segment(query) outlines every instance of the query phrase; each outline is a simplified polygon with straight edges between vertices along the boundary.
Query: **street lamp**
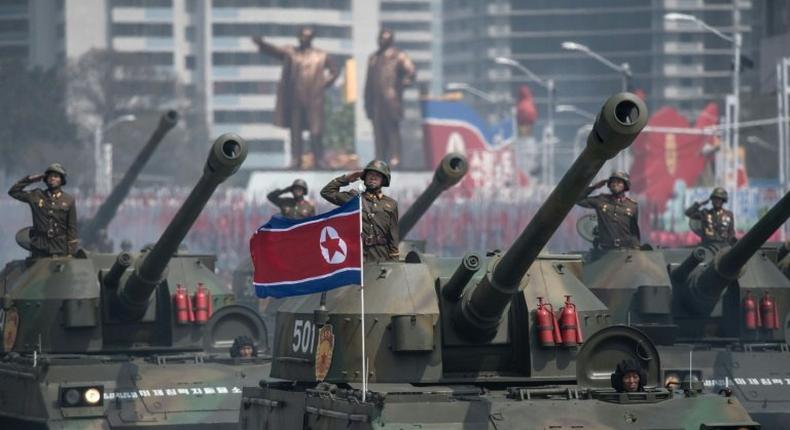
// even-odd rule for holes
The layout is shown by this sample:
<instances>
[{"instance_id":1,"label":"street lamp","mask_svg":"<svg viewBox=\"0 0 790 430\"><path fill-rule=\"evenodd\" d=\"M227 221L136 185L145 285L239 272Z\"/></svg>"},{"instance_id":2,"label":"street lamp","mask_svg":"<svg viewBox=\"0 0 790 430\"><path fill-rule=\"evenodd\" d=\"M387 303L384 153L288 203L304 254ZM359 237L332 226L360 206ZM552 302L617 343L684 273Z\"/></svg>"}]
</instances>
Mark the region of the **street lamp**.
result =
<instances>
[{"instance_id":1,"label":"street lamp","mask_svg":"<svg viewBox=\"0 0 790 430\"><path fill-rule=\"evenodd\" d=\"M554 128L554 120L556 88L554 80L541 78L518 61L507 57L499 56L494 59L495 63L515 68L520 71L531 81L536 83L547 91L547 119L543 134L544 152L545 156L543 162L548 168L542 170L546 173L547 177L544 177L544 183L553 183L554 173L554 141L555 137ZM545 150L546 145L551 145L552 150L551 153Z\"/></svg>"},{"instance_id":2,"label":"street lamp","mask_svg":"<svg viewBox=\"0 0 790 430\"><path fill-rule=\"evenodd\" d=\"M595 115L585 110L579 108L573 105L567 104L561 104L556 106L555 111L558 113L563 113L565 112L577 114L579 116L591 121L595 121Z\"/></svg>"},{"instance_id":3,"label":"street lamp","mask_svg":"<svg viewBox=\"0 0 790 430\"><path fill-rule=\"evenodd\" d=\"M629 91L629 84L632 77L630 66L626 61L618 65L595 52L585 45L570 41L561 42L562 49L573 51L581 52L600 62L615 71L622 75L622 91Z\"/></svg>"},{"instance_id":4,"label":"street lamp","mask_svg":"<svg viewBox=\"0 0 790 430\"><path fill-rule=\"evenodd\" d=\"M739 96L740 76L741 63L740 62L740 54L742 41L740 33L737 32L738 12L737 6L733 11L733 27L735 31L731 36L724 33L706 23L693 15L680 13L668 13L664 15L664 20L672 22L692 22L709 32L726 41L733 44L733 65L731 130L729 148L733 155L733 165L730 172L724 172L724 179L729 177L732 181L731 188L735 194L737 187L737 174L739 167L738 147L739 143L739 120L740 100ZM733 195L733 197L734 204L737 201Z\"/></svg>"},{"instance_id":5,"label":"street lamp","mask_svg":"<svg viewBox=\"0 0 790 430\"><path fill-rule=\"evenodd\" d=\"M105 178L105 176L102 172L102 164L101 147L104 134L112 128L119 124L126 122L132 122L136 120L136 116L132 114L126 114L118 117L112 120L104 127L101 123L94 131L94 160L95 172L94 183L95 191L100 192L108 193L111 186L111 178Z\"/></svg>"},{"instance_id":6,"label":"street lamp","mask_svg":"<svg viewBox=\"0 0 790 430\"><path fill-rule=\"evenodd\" d=\"M497 102L491 95L481 90L466 83L458 82L451 82L446 84L446 89L452 91L464 91L474 95L492 104L496 104Z\"/></svg>"}]
</instances>

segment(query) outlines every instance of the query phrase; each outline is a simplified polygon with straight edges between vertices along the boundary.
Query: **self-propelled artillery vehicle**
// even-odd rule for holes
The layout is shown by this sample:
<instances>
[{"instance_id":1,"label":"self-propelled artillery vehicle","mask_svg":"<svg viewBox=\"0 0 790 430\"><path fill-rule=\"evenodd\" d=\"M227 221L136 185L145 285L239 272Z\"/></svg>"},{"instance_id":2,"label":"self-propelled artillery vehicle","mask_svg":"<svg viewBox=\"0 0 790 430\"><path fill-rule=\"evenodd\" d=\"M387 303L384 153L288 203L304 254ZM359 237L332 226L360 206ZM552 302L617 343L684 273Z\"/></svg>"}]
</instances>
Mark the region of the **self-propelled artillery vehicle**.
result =
<instances>
[{"instance_id":1,"label":"self-propelled artillery vehicle","mask_svg":"<svg viewBox=\"0 0 790 430\"><path fill-rule=\"evenodd\" d=\"M9 263L21 269L3 272L14 275L1 279L0 319L2 323L3 341L0 362L0 429L130 429L138 427L176 429L237 429L241 386L254 384L269 373L269 363L263 358L230 358L228 351L235 337L244 335L257 341L259 349L266 353L266 328L255 310L234 304L234 298L202 258L177 253L178 247L219 184L238 170L247 153L247 145L239 136L231 134L220 136L212 146L202 176L151 250L140 253L99 254L79 250L74 257L30 258Z\"/></svg>"},{"instance_id":2,"label":"self-propelled artillery vehicle","mask_svg":"<svg viewBox=\"0 0 790 430\"><path fill-rule=\"evenodd\" d=\"M609 308L614 321L640 329L656 343L664 369L662 379L665 385L692 379L702 384L710 391L731 390L754 419L769 429L785 428L790 421L790 328L790 282L761 247L790 216L790 194L786 194L735 244L709 243L693 248L650 249L647 245L640 249L603 250L594 249L585 256L581 279Z\"/></svg>"},{"instance_id":3,"label":"self-propelled artillery vehicle","mask_svg":"<svg viewBox=\"0 0 790 430\"><path fill-rule=\"evenodd\" d=\"M661 362L653 343L638 329L612 325L608 309L574 276L571 266L581 264L578 256L538 255L591 179L606 161L628 146L646 123L647 111L643 101L627 92L610 98L603 107L584 150L508 251L479 255L471 252L462 259L440 258L412 251L400 261L364 264L364 311L358 285L338 288L325 293L284 299L277 315L271 375L286 382L261 381L260 387L244 388L240 424L243 429L364 429L373 428L562 429L738 429L759 428L735 399L717 395L702 395L690 388L684 393L660 388ZM644 391L618 392L610 388L612 369L623 359L635 360L647 372ZM565 303L556 332L547 305Z\"/></svg>"}]
</instances>

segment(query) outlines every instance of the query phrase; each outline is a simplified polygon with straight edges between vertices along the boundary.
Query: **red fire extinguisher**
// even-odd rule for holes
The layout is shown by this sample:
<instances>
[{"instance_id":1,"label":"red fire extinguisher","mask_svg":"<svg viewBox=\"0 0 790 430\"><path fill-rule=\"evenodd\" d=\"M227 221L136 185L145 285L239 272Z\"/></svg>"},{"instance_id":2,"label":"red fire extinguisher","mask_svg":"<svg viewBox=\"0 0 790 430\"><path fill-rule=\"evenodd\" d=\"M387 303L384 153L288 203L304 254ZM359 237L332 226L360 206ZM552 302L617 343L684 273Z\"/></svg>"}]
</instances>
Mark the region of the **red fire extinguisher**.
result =
<instances>
[{"instance_id":1,"label":"red fire extinguisher","mask_svg":"<svg viewBox=\"0 0 790 430\"><path fill-rule=\"evenodd\" d=\"M566 301L560 311L559 323L562 337L563 346L570 347L576 346L582 342L582 337L579 325L576 307L571 301L571 295L566 295Z\"/></svg>"},{"instance_id":2,"label":"red fire extinguisher","mask_svg":"<svg viewBox=\"0 0 790 430\"><path fill-rule=\"evenodd\" d=\"M194 296L195 307L195 322L198 324L205 324L211 316L211 298L210 293L206 287L202 283L198 283L197 291Z\"/></svg>"},{"instance_id":3,"label":"red fire extinguisher","mask_svg":"<svg viewBox=\"0 0 790 430\"><path fill-rule=\"evenodd\" d=\"M760 308L762 319L762 328L769 330L774 330L779 328L778 313L777 314L776 304L773 297L767 292L765 292L760 302Z\"/></svg>"},{"instance_id":4,"label":"red fire extinguisher","mask_svg":"<svg viewBox=\"0 0 790 430\"><path fill-rule=\"evenodd\" d=\"M179 284L177 284L176 291L173 297L173 302L176 313L176 320L178 324L186 324L194 320L194 316L191 311L191 304L189 296L186 289Z\"/></svg>"},{"instance_id":5,"label":"red fire extinguisher","mask_svg":"<svg viewBox=\"0 0 790 430\"><path fill-rule=\"evenodd\" d=\"M761 326L760 316L755 298L752 296L751 291L747 291L742 303L742 307L744 320L744 324L747 330L755 330Z\"/></svg>"},{"instance_id":6,"label":"red fire extinguisher","mask_svg":"<svg viewBox=\"0 0 790 430\"><path fill-rule=\"evenodd\" d=\"M550 305L543 302L543 297L537 297L538 301L538 306L536 312L536 324L538 332L538 339L541 346L548 347L555 346L555 339L558 332L557 323ZM560 339L558 337L556 341L558 343Z\"/></svg>"}]
</instances>

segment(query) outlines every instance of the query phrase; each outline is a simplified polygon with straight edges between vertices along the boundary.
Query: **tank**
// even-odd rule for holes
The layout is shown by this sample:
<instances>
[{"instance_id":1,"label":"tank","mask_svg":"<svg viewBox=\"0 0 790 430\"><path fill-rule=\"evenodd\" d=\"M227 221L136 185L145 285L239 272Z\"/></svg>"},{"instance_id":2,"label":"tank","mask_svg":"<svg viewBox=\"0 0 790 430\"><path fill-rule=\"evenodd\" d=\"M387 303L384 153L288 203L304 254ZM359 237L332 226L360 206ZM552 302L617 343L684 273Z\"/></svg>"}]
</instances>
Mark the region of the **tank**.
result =
<instances>
[{"instance_id":1,"label":"tank","mask_svg":"<svg viewBox=\"0 0 790 430\"><path fill-rule=\"evenodd\" d=\"M320 294L283 299L277 315L271 376L285 381L262 380L259 387L244 388L240 420L242 429L360 428L470 428L503 429L590 428L602 429L637 428L759 428L735 399L717 395L702 395L690 383L685 393L660 388L661 364L653 343L637 329L612 324L608 310L569 269L580 262L580 256L540 254L543 248L602 164L630 144L646 123L647 111L643 102L634 95L624 93L611 97L603 106L584 150L507 252L469 253L462 259L432 256L413 250L401 261L364 264L364 309L361 313L360 287L350 286L328 291L323 301ZM610 375L616 363L625 358L638 361L646 371L645 391L625 393L610 388ZM543 323L547 305L568 301L560 315L569 316L574 311L573 323L558 327L556 342L550 325L548 345ZM362 358L363 341L368 354Z\"/></svg>"},{"instance_id":2,"label":"tank","mask_svg":"<svg viewBox=\"0 0 790 430\"><path fill-rule=\"evenodd\" d=\"M664 383L670 383L687 374L691 365L693 377L714 393L729 388L757 422L770 429L784 428L790 419L790 353L788 349L788 310L790 306L790 283L765 250L764 243L790 216L790 193L782 197L735 245L714 244L692 248L592 251L586 257L581 278L609 308L615 321L640 329L656 342L661 361L665 364Z\"/></svg>"},{"instance_id":3,"label":"tank","mask_svg":"<svg viewBox=\"0 0 790 430\"><path fill-rule=\"evenodd\" d=\"M238 425L241 386L254 384L270 372L267 358L230 358L228 350L236 336L244 335L256 340L260 351L266 355L266 326L254 310L236 304L232 295L201 257L178 253L177 249L219 184L237 171L247 155L247 144L237 135L225 134L213 143L202 176L150 251L139 253L100 254L80 251L73 257L36 258L8 263L22 268L15 277L2 279L3 298L0 302L4 336L0 364L0 428L51 429L74 428L117 429L144 428L191 429L204 428L235 429Z\"/></svg>"},{"instance_id":4,"label":"tank","mask_svg":"<svg viewBox=\"0 0 790 430\"><path fill-rule=\"evenodd\" d=\"M118 184L115 186L92 218L82 221L79 229L81 246L87 249L105 252L112 252L112 249L97 249L107 237L101 237L116 214L118 209L128 194L133 184L148 161L168 132L177 124L179 117L177 111L169 110L162 115L156 128L146 143L140 151Z\"/></svg>"},{"instance_id":5,"label":"tank","mask_svg":"<svg viewBox=\"0 0 790 430\"><path fill-rule=\"evenodd\" d=\"M458 183L466 174L468 170L468 163L466 158L463 154L452 152L444 156L437 167L430 183L399 220L399 237L404 239L437 198L445 191ZM252 284L253 269L251 260L248 256L239 265L233 273L232 285L237 301L252 307L257 307L263 302L262 312L268 325L272 326L280 301L276 299L262 301L256 297ZM402 240L399 244L401 255L405 255L411 250L415 249L424 250L424 241L416 241Z\"/></svg>"}]
</instances>

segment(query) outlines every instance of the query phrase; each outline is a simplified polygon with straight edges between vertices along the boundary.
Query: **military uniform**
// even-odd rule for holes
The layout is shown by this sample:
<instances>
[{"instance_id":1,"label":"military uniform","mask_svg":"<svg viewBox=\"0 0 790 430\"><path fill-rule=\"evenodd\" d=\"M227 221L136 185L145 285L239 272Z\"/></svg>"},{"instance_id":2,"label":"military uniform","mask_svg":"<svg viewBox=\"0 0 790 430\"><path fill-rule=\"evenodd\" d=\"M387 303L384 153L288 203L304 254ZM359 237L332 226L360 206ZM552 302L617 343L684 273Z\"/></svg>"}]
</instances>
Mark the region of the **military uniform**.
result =
<instances>
[{"instance_id":1,"label":"military uniform","mask_svg":"<svg viewBox=\"0 0 790 430\"><path fill-rule=\"evenodd\" d=\"M695 203L685 211L685 215L693 220L697 220L701 222L701 228L696 233L700 235L704 243L730 243L735 241L734 217L732 212L723 208L700 209L702 205L698 202ZM729 199L727 193L723 188L716 187L710 195L711 199L717 198L725 202Z\"/></svg>"},{"instance_id":2,"label":"military uniform","mask_svg":"<svg viewBox=\"0 0 790 430\"><path fill-rule=\"evenodd\" d=\"M69 194L59 189L55 191L39 189L25 191L24 188L35 181L26 176L13 185L9 191L9 195L15 199L29 204L32 213L33 225L30 235L32 252L34 257L71 255L76 251L78 243L77 222L75 199Z\"/></svg>"},{"instance_id":3,"label":"military uniform","mask_svg":"<svg viewBox=\"0 0 790 430\"><path fill-rule=\"evenodd\" d=\"M366 261L385 261L398 259L398 207L396 201L380 192L375 194L366 191L362 193L362 205L364 256ZM340 191L341 187L349 185L349 180L343 175L332 180L321 190L321 196L328 201L337 205L344 204L359 194L356 190L346 191Z\"/></svg>"},{"instance_id":4,"label":"military uniform","mask_svg":"<svg viewBox=\"0 0 790 430\"><path fill-rule=\"evenodd\" d=\"M293 219L299 219L309 217L315 215L315 207L311 202L305 199L297 199L290 197L281 197L279 196L290 191L287 189L277 189L267 195L268 200L279 208L283 217Z\"/></svg>"},{"instance_id":5,"label":"military uniform","mask_svg":"<svg viewBox=\"0 0 790 430\"><path fill-rule=\"evenodd\" d=\"M588 187L583 197L577 202L579 206L596 210L598 229L598 246L603 249L636 248L640 247L640 232L638 224L638 205L635 201L624 195L618 197L611 194L604 194L588 197L595 187Z\"/></svg>"}]
</instances>

